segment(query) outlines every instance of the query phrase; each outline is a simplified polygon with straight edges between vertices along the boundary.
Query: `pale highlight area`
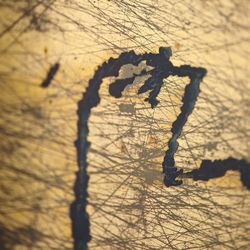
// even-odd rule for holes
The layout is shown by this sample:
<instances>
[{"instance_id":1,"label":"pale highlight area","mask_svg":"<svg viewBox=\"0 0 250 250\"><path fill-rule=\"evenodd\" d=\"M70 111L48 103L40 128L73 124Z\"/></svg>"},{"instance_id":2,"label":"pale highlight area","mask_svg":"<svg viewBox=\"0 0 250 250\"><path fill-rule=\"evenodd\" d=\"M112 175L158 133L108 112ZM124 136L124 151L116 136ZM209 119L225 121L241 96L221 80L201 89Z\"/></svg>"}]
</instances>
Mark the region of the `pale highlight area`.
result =
<instances>
[{"instance_id":1,"label":"pale highlight area","mask_svg":"<svg viewBox=\"0 0 250 250\"><path fill-rule=\"evenodd\" d=\"M0 121L1 150L0 195L1 199L0 218L2 249L72 249L71 224L69 216L69 205L74 200L73 189L77 167L75 146L77 117L76 113L77 103L97 67L112 56L118 56L121 52L133 49L138 53L157 52L160 46L171 46L173 51L172 63L177 66L184 64L206 68L208 73L201 85L201 92L194 111L184 129L176 159L176 165L186 170L198 168L202 159L224 159L230 157L249 159L249 106L249 5L247 0L236 3L232 1L162 1L90 1L36 0L13 2L5 1L1 2L0 37L1 116ZM90 178L88 211L90 216L92 240L89 244L89 249L247 249L250 243L248 237L250 231L249 210L249 192L242 186L237 172L229 172L222 178L214 179L207 182L186 180L181 187L167 188L162 184L161 164L170 134L171 124L179 113L184 89L189 79L170 77L165 83L159 96L160 104L154 111L143 100L147 95L137 96L136 91L145 78L137 79L136 83L126 89L121 100L108 96L108 85L112 79L105 80L100 92L102 98L99 106L94 109L89 122L91 147L88 156ZM45 78L50 67L57 62L61 63L60 68L48 88L42 89L40 85ZM121 78L139 69L125 67L120 73ZM120 105L127 105L128 113Z\"/></svg>"}]
</instances>

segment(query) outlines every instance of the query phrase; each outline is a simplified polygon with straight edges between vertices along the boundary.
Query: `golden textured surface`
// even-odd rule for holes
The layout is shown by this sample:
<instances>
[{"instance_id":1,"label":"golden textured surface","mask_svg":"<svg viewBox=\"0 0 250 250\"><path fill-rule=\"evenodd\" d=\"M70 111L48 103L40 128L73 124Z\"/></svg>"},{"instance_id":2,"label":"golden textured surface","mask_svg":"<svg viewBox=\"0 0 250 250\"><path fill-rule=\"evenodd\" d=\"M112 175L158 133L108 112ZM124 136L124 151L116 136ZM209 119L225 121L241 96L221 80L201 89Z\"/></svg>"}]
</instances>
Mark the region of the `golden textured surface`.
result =
<instances>
[{"instance_id":1,"label":"golden textured surface","mask_svg":"<svg viewBox=\"0 0 250 250\"><path fill-rule=\"evenodd\" d=\"M64 0L21 0L17 1L1 1L0 6L0 82L1 86L0 135L1 161L0 184L0 201L1 249L72 249L71 224L69 216L69 206L74 199L73 186L77 169L75 145L77 117L76 113L77 103L98 65L111 57L132 49L137 53L156 52L160 46L170 46L173 51L172 61L176 66L186 64L207 69L208 73L201 84L201 91L193 113L189 118L179 141L180 147L176 157L176 165L186 170L197 169L203 159L225 159L231 156L238 159L249 159L250 90L249 79L249 38L249 1L160 0L156 1L109 0L96 1ZM126 89L121 100L108 96L107 86L113 79L106 79L101 88L101 104L93 110L89 123L91 147L88 156L90 181L88 210L90 217L92 239L89 244L90 249L250 249L249 191L241 184L238 172L229 171L224 177L203 182L184 179L183 186L166 188L162 182L161 163L170 133L172 123L178 115L185 86L189 80L185 78L170 77L165 83L159 97L160 105L153 110L143 101L147 94L138 97L135 92L145 79L141 77L131 86ZM40 87L51 66L60 62L60 68L48 88ZM119 74L125 76L137 71L136 67L124 67ZM131 105L133 112L121 112L119 108L122 103Z\"/></svg>"}]
</instances>

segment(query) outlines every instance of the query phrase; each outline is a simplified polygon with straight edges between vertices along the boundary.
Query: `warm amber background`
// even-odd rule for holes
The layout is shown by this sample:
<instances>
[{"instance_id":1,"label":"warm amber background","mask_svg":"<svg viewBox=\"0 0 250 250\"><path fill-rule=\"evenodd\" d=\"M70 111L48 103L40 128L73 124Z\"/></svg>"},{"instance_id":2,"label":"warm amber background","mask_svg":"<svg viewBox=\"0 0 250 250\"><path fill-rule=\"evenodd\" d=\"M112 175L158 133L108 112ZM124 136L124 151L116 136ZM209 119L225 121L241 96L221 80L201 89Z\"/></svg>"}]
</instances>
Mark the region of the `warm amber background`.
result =
<instances>
[{"instance_id":1,"label":"warm amber background","mask_svg":"<svg viewBox=\"0 0 250 250\"><path fill-rule=\"evenodd\" d=\"M72 249L72 243L69 214L69 206L73 199L74 173L77 169L74 142L76 135L76 104L98 65L112 56L117 56L123 51L134 49L137 53L156 52L160 46L171 46L173 51L173 61L175 65L187 64L204 67L209 71L201 86L202 92L180 140L180 149L177 155L177 166L187 169L198 168L202 159L224 159L230 157L249 159L249 116L250 112L249 55L249 1L217 0L207 1L145 0L141 1L123 0L82 1L74 0L20 0L0 2L0 66L1 104L0 133L1 139L0 206L1 249ZM136 90L144 79L138 79L134 86L127 88L124 98L117 100L108 96L107 87L112 79L105 80L101 90L102 100L100 105L94 109L90 121L90 134L89 171L90 177L88 210L90 215L92 240L88 246L92 249L250 249L249 192L242 186L237 173L229 172L225 177L205 182L194 182L184 179L184 185L177 188L167 188L162 185L161 163L170 133L171 125L179 111L183 92L187 79L171 78L167 81L160 95L161 105L153 111L143 100L145 96L135 96ZM61 67L51 85L45 89L40 87L50 67L58 61ZM136 114L124 114L119 111L119 105L124 103L134 105ZM120 75L129 75L132 68L124 67Z\"/></svg>"}]
</instances>

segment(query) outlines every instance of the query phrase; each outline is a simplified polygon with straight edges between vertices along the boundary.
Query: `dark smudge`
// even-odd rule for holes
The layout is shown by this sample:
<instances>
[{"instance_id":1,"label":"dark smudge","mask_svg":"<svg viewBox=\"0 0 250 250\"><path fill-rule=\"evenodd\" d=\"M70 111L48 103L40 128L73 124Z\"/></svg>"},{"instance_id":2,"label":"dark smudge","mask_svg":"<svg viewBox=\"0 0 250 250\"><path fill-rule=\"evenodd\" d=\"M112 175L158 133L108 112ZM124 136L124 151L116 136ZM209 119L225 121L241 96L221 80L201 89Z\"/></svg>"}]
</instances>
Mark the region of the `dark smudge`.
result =
<instances>
[{"instance_id":1,"label":"dark smudge","mask_svg":"<svg viewBox=\"0 0 250 250\"><path fill-rule=\"evenodd\" d=\"M50 71L49 69L46 79L42 82L40 86L44 88L47 88L51 83L54 77L59 69L60 65L59 63L55 63L52 67L51 65Z\"/></svg>"}]
</instances>

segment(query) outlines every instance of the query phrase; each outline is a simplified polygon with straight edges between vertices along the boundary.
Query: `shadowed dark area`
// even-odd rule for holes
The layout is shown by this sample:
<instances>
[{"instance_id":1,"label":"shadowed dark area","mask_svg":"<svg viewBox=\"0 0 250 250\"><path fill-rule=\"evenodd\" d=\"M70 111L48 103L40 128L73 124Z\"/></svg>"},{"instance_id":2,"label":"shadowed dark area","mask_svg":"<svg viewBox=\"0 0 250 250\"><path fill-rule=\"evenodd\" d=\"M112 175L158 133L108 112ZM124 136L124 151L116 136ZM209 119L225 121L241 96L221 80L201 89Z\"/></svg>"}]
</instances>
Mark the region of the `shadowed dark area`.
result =
<instances>
[{"instance_id":1,"label":"shadowed dark area","mask_svg":"<svg viewBox=\"0 0 250 250\"><path fill-rule=\"evenodd\" d=\"M1 222L0 224L0 249L3 250L7 250L12 249L17 246L26 246L27 248L31 248L33 243L38 241L45 236L44 234L36 230L30 226L21 227L16 229L12 229L5 227Z\"/></svg>"},{"instance_id":2,"label":"shadowed dark area","mask_svg":"<svg viewBox=\"0 0 250 250\"><path fill-rule=\"evenodd\" d=\"M225 175L227 171L231 170L240 172L240 177L242 184L250 190L250 163L245 160L240 160L230 157L228 159L222 160L217 160L213 161L209 160L203 160L199 169L195 169L190 172L185 173L184 176L191 178L196 181L196 180L200 180L207 181L214 178L218 178L223 176Z\"/></svg>"}]
</instances>

